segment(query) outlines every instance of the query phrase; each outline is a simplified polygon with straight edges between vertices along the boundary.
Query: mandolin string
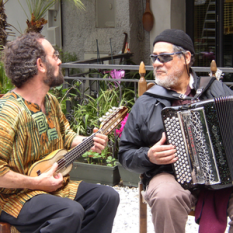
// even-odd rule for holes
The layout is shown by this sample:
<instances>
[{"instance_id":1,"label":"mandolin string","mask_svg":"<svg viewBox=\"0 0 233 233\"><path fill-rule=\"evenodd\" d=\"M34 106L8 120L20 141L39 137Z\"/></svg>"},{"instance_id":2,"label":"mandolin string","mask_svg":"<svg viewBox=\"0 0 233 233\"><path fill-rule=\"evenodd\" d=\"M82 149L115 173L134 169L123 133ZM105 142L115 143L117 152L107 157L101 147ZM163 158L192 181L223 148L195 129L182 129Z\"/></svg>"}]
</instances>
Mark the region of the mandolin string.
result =
<instances>
[{"instance_id":1,"label":"mandolin string","mask_svg":"<svg viewBox=\"0 0 233 233\"><path fill-rule=\"evenodd\" d=\"M74 159L79 157L84 153L90 149L94 144L93 137L94 139L94 137L97 133L101 133L105 134L104 129L100 129L99 131L89 137L80 144L78 145L83 145L79 147L81 148L74 149L66 154L65 157L69 158L65 161L68 161L66 162L66 166L73 162Z\"/></svg>"},{"instance_id":2,"label":"mandolin string","mask_svg":"<svg viewBox=\"0 0 233 233\"><path fill-rule=\"evenodd\" d=\"M58 172L67 166L72 161L73 153L73 151L71 154L71 151L69 152L68 153L64 155L64 159L59 160L62 161L59 164L57 172L58 170ZM83 150L82 147L84 147L88 146L88 142L89 140L91 144L93 140L91 139L94 137L89 137L91 138L87 138L85 141L85 144L83 141L82 145L80 144L79 143L79 148L75 148L77 149L81 149L80 150L78 154ZM68 160L67 158L66 160L67 154L71 157Z\"/></svg>"},{"instance_id":3,"label":"mandolin string","mask_svg":"<svg viewBox=\"0 0 233 233\"><path fill-rule=\"evenodd\" d=\"M94 145L93 140L94 136L98 133L101 133L106 134L105 129L101 129L94 134L89 137L76 147L72 150L64 155L65 159L60 159L58 162L59 165L58 166L57 172L58 172L72 163L74 159L80 157L80 156ZM66 159L67 158L69 159ZM62 162L59 162L60 161Z\"/></svg>"},{"instance_id":4,"label":"mandolin string","mask_svg":"<svg viewBox=\"0 0 233 233\"><path fill-rule=\"evenodd\" d=\"M64 155L65 159L60 159L58 162L58 168L57 172L58 172L72 163L74 159L80 157L80 156L94 145L93 140L94 136L98 133L103 133L104 135L107 131L106 129L102 128L94 134L89 137L80 144L77 146L75 148ZM113 128L109 131L111 131L118 125L121 120L119 121L117 123L117 121L113 122L111 128L113 125ZM117 110L107 118L108 121L109 119L110 118L114 118L114 113L116 118L117 113L115 113L117 111ZM118 121L125 112L117 119ZM115 123L115 127L114 125ZM109 126L108 128L110 128Z\"/></svg>"},{"instance_id":5,"label":"mandolin string","mask_svg":"<svg viewBox=\"0 0 233 233\"><path fill-rule=\"evenodd\" d=\"M85 152L93 146L93 138L95 135L94 133L93 135L87 138L84 142L80 144L74 149L67 153L64 157L68 157L68 159L64 161L63 159L62 163L65 163L61 169L73 162L74 159L79 157ZM112 131L118 124L121 120L120 117L124 116L123 115L127 110L124 113L117 117L116 115L117 115L116 111L109 116L108 119L114 117L113 115L115 114L115 123L114 120L111 124L110 123L111 127L105 127L109 129L109 128L114 127L109 131ZM100 133L102 131L103 134L106 134L107 130L103 128L96 133ZM79 145L83 145L87 147L85 147L77 148ZM117 121L118 119L118 123ZM78 154L77 152L78 150Z\"/></svg>"},{"instance_id":6,"label":"mandolin string","mask_svg":"<svg viewBox=\"0 0 233 233\"><path fill-rule=\"evenodd\" d=\"M94 134L86 139L83 143L80 144L75 148L66 154L64 155L65 159L62 159L58 161L59 166L58 167L58 171L62 169L71 163L76 158L80 157L80 155L81 155L93 146L93 137L94 137L96 133ZM100 129L97 133L100 133L101 131ZM76 152L78 149L78 153Z\"/></svg>"},{"instance_id":7,"label":"mandolin string","mask_svg":"<svg viewBox=\"0 0 233 233\"><path fill-rule=\"evenodd\" d=\"M69 165L70 162L73 161L73 157L74 159L77 154L79 155L76 157L79 157L86 148L88 151L88 147L92 148L91 147L93 144L93 137L97 134L95 133L89 137L77 146L72 150L68 152L63 156L66 158L58 160L58 168L57 172L58 172L68 165ZM101 131L99 130L97 133L98 133ZM60 161L62 162L59 162Z\"/></svg>"},{"instance_id":8,"label":"mandolin string","mask_svg":"<svg viewBox=\"0 0 233 233\"><path fill-rule=\"evenodd\" d=\"M72 155L75 154L78 149L78 151L83 149L81 148L86 146L88 141L93 141L89 139L92 139L95 135L96 133L92 135L91 136L86 138L85 141L84 141L68 152L63 156L66 157L68 156L66 155L70 156L74 156Z\"/></svg>"},{"instance_id":9,"label":"mandolin string","mask_svg":"<svg viewBox=\"0 0 233 233\"><path fill-rule=\"evenodd\" d=\"M65 156L65 157L69 158L66 161L66 162L65 166L69 165L74 159L80 157L80 156L94 145L93 141L93 137L97 134L96 133L86 139L83 143L79 144L76 148L78 149L74 149L67 153ZM100 129L97 133L101 133L105 134L106 133L104 128ZM114 116L113 117L114 113L116 116L116 111L107 118L113 118ZM81 148L77 148L79 147L79 145L85 145L82 147L80 146Z\"/></svg>"},{"instance_id":10,"label":"mandolin string","mask_svg":"<svg viewBox=\"0 0 233 233\"><path fill-rule=\"evenodd\" d=\"M67 153L64 155L65 159L60 159L58 162L59 165L57 171L58 172L73 162L74 159L80 157L80 156L94 145L93 140L94 136L98 133L103 133L104 135L103 129L101 129L86 139L80 144L72 150ZM62 162L59 162L60 161Z\"/></svg>"}]
</instances>

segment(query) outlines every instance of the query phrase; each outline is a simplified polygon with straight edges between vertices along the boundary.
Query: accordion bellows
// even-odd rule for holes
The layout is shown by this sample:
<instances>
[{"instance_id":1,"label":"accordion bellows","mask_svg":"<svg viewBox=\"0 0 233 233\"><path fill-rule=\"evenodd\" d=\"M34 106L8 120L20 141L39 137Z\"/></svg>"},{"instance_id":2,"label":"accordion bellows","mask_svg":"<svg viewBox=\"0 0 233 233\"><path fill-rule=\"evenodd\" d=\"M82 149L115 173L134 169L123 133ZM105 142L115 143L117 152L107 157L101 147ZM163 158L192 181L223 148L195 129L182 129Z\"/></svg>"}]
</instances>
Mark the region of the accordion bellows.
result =
<instances>
[{"instance_id":1,"label":"accordion bellows","mask_svg":"<svg viewBox=\"0 0 233 233\"><path fill-rule=\"evenodd\" d=\"M190 189L199 186L204 186L210 189L220 189L233 186L233 96L226 96L204 101L200 101L192 104L172 107L167 107L163 109L161 113L164 126L167 137L167 142L176 146L178 159L173 165L173 167L176 179L185 189Z\"/></svg>"}]
</instances>

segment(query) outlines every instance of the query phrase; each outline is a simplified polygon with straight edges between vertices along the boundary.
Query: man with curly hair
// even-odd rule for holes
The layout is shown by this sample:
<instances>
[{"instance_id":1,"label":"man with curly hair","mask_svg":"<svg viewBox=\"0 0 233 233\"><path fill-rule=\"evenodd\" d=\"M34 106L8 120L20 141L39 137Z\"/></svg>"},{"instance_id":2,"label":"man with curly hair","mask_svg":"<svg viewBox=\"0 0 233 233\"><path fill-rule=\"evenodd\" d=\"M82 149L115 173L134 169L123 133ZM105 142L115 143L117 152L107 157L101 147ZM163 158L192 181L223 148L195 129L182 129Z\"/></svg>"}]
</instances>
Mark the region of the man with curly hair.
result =
<instances>
[{"instance_id":1,"label":"man with curly hair","mask_svg":"<svg viewBox=\"0 0 233 233\"><path fill-rule=\"evenodd\" d=\"M7 75L15 86L13 90L4 95L0 100L0 188L0 195L1 221L7 222L16 227L19 232L45 232L50 233L54 232L85 233L90 232L111 233L113 222L119 202L119 195L113 188L105 186L70 180L68 176L64 176L60 173L56 173L58 166L57 162L46 172L39 174L35 177L28 176L29 169L35 162L39 161L55 150L60 149L68 150L81 143L85 137L78 135L71 130L69 124L62 111L56 98L48 92L50 88L62 84L64 80L61 70L61 61L53 47L42 35L35 33L28 33L9 43L4 50L4 62ZM101 152L107 144L107 136L97 133L94 138L94 145L91 149L96 152Z\"/></svg>"}]
</instances>

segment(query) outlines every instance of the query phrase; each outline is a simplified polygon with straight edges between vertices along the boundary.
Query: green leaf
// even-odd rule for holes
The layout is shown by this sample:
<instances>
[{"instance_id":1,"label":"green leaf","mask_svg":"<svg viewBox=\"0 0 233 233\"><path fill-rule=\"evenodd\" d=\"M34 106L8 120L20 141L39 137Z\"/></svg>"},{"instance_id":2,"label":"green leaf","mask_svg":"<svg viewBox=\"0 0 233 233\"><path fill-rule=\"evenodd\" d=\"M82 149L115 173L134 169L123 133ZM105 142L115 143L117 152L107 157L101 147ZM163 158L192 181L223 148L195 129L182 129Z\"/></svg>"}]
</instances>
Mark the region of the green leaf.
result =
<instances>
[{"instance_id":1,"label":"green leaf","mask_svg":"<svg viewBox=\"0 0 233 233\"><path fill-rule=\"evenodd\" d=\"M62 84L59 86L55 87L56 90L62 90L63 88L63 84ZM67 89L63 89L66 90L67 92Z\"/></svg>"}]
</instances>

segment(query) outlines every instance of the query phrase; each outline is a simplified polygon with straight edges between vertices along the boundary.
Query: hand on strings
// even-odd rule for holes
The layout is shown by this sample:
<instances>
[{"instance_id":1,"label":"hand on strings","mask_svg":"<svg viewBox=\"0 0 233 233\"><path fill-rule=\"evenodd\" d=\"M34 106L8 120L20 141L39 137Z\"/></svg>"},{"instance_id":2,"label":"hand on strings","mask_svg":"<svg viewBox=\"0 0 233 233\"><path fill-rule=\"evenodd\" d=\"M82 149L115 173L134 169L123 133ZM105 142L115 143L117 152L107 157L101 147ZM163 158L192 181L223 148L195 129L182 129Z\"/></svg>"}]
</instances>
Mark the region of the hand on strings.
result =
<instances>
[{"instance_id":1,"label":"hand on strings","mask_svg":"<svg viewBox=\"0 0 233 233\"><path fill-rule=\"evenodd\" d=\"M54 163L50 170L46 172L41 174L40 176L36 177L37 180L35 188L37 190L42 190L47 192L51 192L55 191L59 188L63 186L63 177L61 173L56 173L56 172L58 165L57 163Z\"/></svg>"},{"instance_id":2,"label":"hand on strings","mask_svg":"<svg viewBox=\"0 0 233 233\"><path fill-rule=\"evenodd\" d=\"M95 132L96 134L94 138L93 137L94 145L91 149L93 151L98 153L102 153L101 152L108 144L108 137L106 135L99 133L96 133L97 132L98 132L98 129L96 128L94 128L93 131L94 134Z\"/></svg>"}]
</instances>

